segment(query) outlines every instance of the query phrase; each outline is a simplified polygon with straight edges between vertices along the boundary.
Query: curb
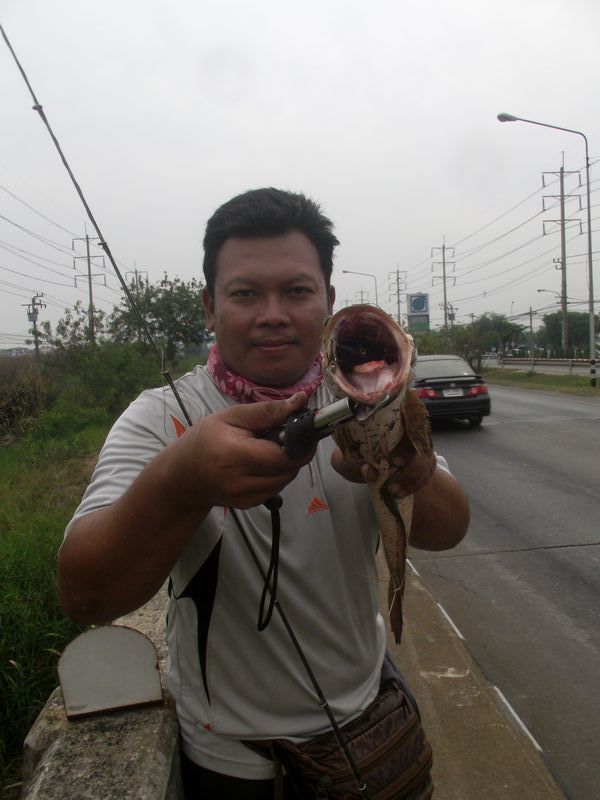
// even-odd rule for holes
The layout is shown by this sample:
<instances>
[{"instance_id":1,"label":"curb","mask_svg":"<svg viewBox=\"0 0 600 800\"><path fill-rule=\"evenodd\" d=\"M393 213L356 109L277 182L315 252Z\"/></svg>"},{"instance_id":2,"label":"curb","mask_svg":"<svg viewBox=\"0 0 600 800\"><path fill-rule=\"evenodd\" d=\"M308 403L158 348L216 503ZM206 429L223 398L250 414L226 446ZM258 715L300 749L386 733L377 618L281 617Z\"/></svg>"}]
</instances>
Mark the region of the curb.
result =
<instances>
[{"instance_id":1,"label":"curb","mask_svg":"<svg viewBox=\"0 0 600 800\"><path fill-rule=\"evenodd\" d=\"M549 770L539 746L497 687L488 682L468 651L464 639L450 618L425 587L409 563L407 570L404 600L404 630L401 646L396 645L384 612L388 635L388 650L407 679L420 705L425 730L432 745L434 756L433 777L436 800L501 800L526 798L530 800L565 800L566 796ZM380 606L386 608L387 580L380 585ZM380 555L379 562L380 575L387 576L387 569Z\"/></svg>"}]
</instances>

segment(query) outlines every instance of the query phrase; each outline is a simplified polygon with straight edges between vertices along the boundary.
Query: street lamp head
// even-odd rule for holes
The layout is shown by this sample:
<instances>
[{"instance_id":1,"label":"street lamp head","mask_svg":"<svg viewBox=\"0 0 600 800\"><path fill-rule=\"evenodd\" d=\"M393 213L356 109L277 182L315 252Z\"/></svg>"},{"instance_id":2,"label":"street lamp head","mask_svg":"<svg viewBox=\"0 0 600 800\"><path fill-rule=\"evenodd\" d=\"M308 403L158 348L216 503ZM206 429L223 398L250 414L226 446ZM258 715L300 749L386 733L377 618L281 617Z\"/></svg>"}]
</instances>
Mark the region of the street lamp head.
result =
<instances>
[{"instance_id":1,"label":"street lamp head","mask_svg":"<svg viewBox=\"0 0 600 800\"><path fill-rule=\"evenodd\" d=\"M503 122L507 122L518 121L519 118L516 117L510 114L502 112L497 115L497 117L498 121Z\"/></svg>"}]
</instances>

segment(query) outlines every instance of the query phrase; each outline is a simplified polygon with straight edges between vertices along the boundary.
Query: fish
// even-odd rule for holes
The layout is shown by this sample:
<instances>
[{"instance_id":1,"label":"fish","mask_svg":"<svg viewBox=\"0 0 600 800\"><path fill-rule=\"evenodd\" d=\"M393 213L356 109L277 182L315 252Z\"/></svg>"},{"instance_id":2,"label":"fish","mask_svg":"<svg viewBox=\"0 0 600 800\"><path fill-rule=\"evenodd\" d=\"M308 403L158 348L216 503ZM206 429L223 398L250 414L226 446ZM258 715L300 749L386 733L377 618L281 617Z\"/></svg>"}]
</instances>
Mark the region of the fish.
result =
<instances>
[{"instance_id":1,"label":"fish","mask_svg":"<svg viewBox=\"0 0 600 800\"><path fill-rule=\"evenodd\" d=\"M378 477L374 482L368 484L389 573L388 610L391 628L397 643L401 641L403 626L402 600L405 582L407 547L411 531L414 495L396 499L385 489L385 482L398 468L391 463L391 455L406 435L417 454L431 454L431 475L436 467L428 414L424 405L409 388L417 352L412 337L388 314L378 307L366 304L356 304L343 308L325 322L322 345L324 378L337 399L351 398L360 411L355 418L334 430L331 436L349 463L367 463L377 469Z\"/></svg>"}]
</instances>

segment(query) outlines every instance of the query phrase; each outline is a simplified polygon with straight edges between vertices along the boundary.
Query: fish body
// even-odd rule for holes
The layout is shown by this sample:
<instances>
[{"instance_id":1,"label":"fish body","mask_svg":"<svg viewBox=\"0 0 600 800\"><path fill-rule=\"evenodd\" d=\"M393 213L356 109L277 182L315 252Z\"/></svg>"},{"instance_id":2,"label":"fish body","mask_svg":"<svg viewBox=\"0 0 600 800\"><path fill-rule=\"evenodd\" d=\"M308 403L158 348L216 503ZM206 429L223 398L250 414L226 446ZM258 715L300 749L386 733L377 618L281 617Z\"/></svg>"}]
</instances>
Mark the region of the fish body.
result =
<instances>
[{"instance_id":1,"label":"fish body","mask_svg":"<svg viewBox=\"0 0 600 800\"><path fill-rule=\"evenodd\" d=\"M397 467L391 463L391 455L406 435L418 454L432 454L433 450L427 410L408 388L415 354L412 337L402 329L394 319L377 307L368 305L354 305L342 309L326 321L323 340L324 375L337 398L350 397L364 409L358 418L336 429L332 435L347 461L358 463L366 462L377 470L378 477L369 487L390 576L388 599L390 622L396 641L400 642L402 630L402 596L405 580L406 551L412 522L413 496L396 499L384 488L384 484Z\"/></svg>"}]
</instances>

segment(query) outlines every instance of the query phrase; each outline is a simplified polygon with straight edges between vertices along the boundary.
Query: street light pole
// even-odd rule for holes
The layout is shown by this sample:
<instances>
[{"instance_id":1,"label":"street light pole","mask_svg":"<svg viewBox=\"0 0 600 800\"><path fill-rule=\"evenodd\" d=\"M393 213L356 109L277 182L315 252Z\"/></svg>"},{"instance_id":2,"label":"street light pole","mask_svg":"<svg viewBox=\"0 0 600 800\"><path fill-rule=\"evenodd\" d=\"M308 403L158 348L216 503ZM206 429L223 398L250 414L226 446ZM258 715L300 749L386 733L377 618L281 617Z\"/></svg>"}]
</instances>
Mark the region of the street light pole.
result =
<instances>
[{"instance_id":1,"label":"street light pole","mask_svg":"<svg viewBox=\"0 0 600 800\"><path fill-rule=\"evenodd\" d=\"M375 285L375 305L379 307L378 299L377 284L377 280L375 275L370 273L359 272L348 270L341 270L345 274L354 274L366 276L373 278Z\"/></svg>"},{"instance_id":2,"label":"street light pole","mask_svg":"<svg viewBox=\"0 0 600 800\"><path fill-rule=\"evenodd\" d=\"M587 138L583 132L541 122L518 117L507 113L499 113L496 118L501 122L521 121L527 123L575 134L583 138L585 145L586 197L587 195L587 237L588 261L589 307L589 336L590 358L590 385L596 388L595 327L594 305L592 240L590 186L590 166L588 144Z\"/></svg>"}]
</instances>

